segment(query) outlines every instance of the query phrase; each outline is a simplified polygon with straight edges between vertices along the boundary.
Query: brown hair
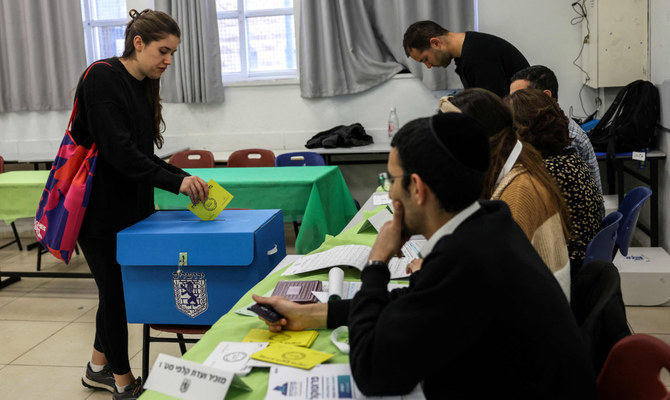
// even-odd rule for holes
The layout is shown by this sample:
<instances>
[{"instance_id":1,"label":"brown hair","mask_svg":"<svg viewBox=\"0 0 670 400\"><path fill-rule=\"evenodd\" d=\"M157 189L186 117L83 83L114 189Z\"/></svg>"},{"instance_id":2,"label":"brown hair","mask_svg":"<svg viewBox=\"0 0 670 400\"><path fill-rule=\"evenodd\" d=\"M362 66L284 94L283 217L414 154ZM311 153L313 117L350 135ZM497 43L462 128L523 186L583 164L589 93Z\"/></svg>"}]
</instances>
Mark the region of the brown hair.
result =
<instances>
[{"instance_id":1,"label":"brown hair","mask_svg":"<svg viewBox=\"0 0 670 400\"><path fill-rule=\"evenodd\" d=\"M180 39L181 33L178 25L171 16L163 12L146 9L140 12L132 8L129 12L131 19L127 25L125 32L125 47L121 58L133 58L135 54L134 39L136 36L140 36L143 42L148 45L151 42L163 39L169 35L173 35ZM163 140L162 132L165 130L165 123L162 114L162 106L159 92L160 88L160 79L153 79L147 78L146 91L146 95L150 105L154 113L153 117L154 125L154 142L158 148L162 148Z\"/></svg>"},{"instance_id":2,"label":"brown hair","mask_svg":"<svg viewBox=\"0 0 670 400\"><path fill-rule=\"evenodd\" d=\"M485 89L477 88L472 88L465 90L450 98L450 102L460 109L463 113L476 119L486 127L489 132L490 150L491 159L489 166L489 171L484 183L483 198L490 199L496 188L496 180L518 139L522 141L523 147L516 164L523 165L526 172L546 188L552 201L557 205L562 224L563 232L567 242L571 237L569 227L569 213L562 194L555 181L546 168L542 157L535 147L519 138L513 127L512 110L494 93Z\"/></svg>"},{"instance_id":3,"label":"brown hair","mask_svg":"<svg viewBox=\"0 0 670 400\"><path fill-rule=\"evenodd\" d=\"M520 137L527 141L540 151L545 158L562 150L570 144L567 118L556 101L539 89L528 88L516 91L507 98L508 103L512 108L514 124Z\"/></svg>"},{"instance_id":4,"label":"brown hair","mask_svg":"<svg viewBox=\"0 0 670 400\"><path fill-rule=\"evenodd\" d=\"M449 31L433 21L425 21L419 21L412 24L408 27L404 35L403 44L406 56L409 57L410 49L415 48L420 51L430 47L430 38L446 35Z\"/></svg>"}]
</instances>

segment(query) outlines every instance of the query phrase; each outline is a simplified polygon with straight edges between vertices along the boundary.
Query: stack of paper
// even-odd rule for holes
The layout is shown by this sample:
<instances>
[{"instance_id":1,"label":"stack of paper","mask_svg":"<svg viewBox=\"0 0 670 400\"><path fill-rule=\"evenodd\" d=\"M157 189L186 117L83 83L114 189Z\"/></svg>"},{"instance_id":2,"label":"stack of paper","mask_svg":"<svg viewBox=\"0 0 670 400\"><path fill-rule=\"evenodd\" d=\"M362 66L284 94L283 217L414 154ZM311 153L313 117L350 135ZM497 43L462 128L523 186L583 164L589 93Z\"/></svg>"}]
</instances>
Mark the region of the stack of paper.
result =
<instances>
[{"instance_id":1,"label":"stack of paper","mask_svg":"<svg viewBox=\"0 0 670 400\"><path fill-rule=\"evenodd\" d=\"M361 245L340 245L326 251L305 256L295 262L282 273L283 276L298 274L338 266L350 266L362 270L367 262L372 247ZM393 257L388 264L392 279L407 277L406 266L411 261L410 257Z\"/></svg>"}]
</instances>

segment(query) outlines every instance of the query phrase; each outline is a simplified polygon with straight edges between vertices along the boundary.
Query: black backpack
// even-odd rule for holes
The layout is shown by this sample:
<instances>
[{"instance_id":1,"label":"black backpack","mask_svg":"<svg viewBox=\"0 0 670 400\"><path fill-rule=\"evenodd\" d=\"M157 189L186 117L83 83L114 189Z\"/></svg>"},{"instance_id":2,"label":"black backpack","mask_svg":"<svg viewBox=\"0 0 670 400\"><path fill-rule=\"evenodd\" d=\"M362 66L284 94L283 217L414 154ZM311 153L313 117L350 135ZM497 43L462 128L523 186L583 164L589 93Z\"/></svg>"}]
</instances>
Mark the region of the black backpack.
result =
<instances>
[{"instance_id":1,"label":"black backpack","mask_svg":"<svg viewBox=\"0 0 670 400\"><path fill-rule=\"evenodd\" d=\"M607 153L607 168L608 174L607 178L609 187L613 189L615 179L614 174L616 153L638 151L654 147L656 143L656 129L660 114L659 90L649 81L637 80L627 85L619 91L614 101L594 128L589 135L594 151Z\"/></svg>"},{"instance_id":2,"label":"black backpack","mask_svg":"<svg viewBox=\"0 0 670 400\"><path fill-rule=\"evenodd\" d=\"M637 80L629 84L619 91L614 101L602 118L590 133L590 140L596 152L618 153L636 151L654 147L656 140L656 128L660 113L659 91L650 81Z\"/></svg>"}]
</instances>

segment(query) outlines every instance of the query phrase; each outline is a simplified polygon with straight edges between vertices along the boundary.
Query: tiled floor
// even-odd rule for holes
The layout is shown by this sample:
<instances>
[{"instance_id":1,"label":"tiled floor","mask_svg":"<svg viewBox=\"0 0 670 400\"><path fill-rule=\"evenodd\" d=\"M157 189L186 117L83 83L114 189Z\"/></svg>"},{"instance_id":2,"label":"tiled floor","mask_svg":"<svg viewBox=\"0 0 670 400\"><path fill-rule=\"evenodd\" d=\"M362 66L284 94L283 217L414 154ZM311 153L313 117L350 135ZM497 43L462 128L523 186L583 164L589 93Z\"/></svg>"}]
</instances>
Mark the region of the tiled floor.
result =
<instances>
[{"instance_id":1,"label":"tiled floor","mask_svg":"<svg viewBox=\"0 0 670 400\"><path fill-rule=\"evenodd\" d=\"M90 359L95 328L95 315L97 308L97 289L93 279L46 278L24 278L20 281L0 290L0 399L108 399L112 396L106 391L94 392L83 387L80 382L86 363ZM35 241L30 236L29 221L19 220L18 224L25 250L19 252L16 244L0 250L0 268L5 271L35 271L36 251L26 251L25 244ZM141 375L142 325L129 324L129 354L131 367L135 375ZM83 255L75 255L67 266L50 255L43 255L42 271L89 272ZM178 344L169 343L151 343L150 366L160 352L176 356L180 355ZM285 224L288 253L295 254L294 244L295 238L292 224ZM0 246L11 239L11 231L0 221ZM153 336L170 334L152 331Z\"/></svg>"},{"instance_id":2,"label":"tiled floor","mask_svg":"<svg viewBox=\"0 0 670 400\"><path fill-rule=\"evenodd\" d=\"M24 278L20 281L0 290L0 399L109 399L110 395L105 392L93 392L81 386L80 379L90 355L95 328L94 321L97 304L97 290L92 279ZM635 333L651 333L670 344L670 307L627 307L629 323ZM18 251L16 245L0 250L0 267L5 271L34 270L36 258L35 251ZM141 367L141 325L129 324L129 355L133 372L139 376ZM65 271L88 272L88 268L82 255L74 256L68 267L49 255L44 255L43 260L43 271ZM160 352L176 356L180 355L177 344L165 343L152 343L150 364ZM291 224L286 224L287 252L294 255L294 236ZM19 221L24 243L32 242L27 221ZM10 239L9 232L0 222L0 245ZM662 376L666 385L670 385L670 375L665 372Z\"/></svg>"}]
</instances>

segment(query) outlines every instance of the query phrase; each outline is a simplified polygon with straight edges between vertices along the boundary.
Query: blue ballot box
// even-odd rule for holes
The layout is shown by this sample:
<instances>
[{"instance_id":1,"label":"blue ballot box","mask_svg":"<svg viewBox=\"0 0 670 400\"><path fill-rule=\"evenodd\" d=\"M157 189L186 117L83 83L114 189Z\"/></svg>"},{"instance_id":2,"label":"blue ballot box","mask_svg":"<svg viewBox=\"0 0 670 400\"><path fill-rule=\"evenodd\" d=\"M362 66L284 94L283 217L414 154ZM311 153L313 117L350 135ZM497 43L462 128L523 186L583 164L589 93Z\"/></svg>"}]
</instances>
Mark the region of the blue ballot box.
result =
<instances>
[{"instance_id":1,"label":"blue ballot box","mask_svg":"<svg viewBox=\"0 0 670 400\"><path fill-rule=\"evenodd\" d=\"M214 221L202 221L190 211L158 211L142 221L118 233L117 240L117 260L121 266L128 323L211 325L230 309L250 288L263 278L284 258L286 254L282 210L224 210Z\"/></svg>"}]
</instances>

